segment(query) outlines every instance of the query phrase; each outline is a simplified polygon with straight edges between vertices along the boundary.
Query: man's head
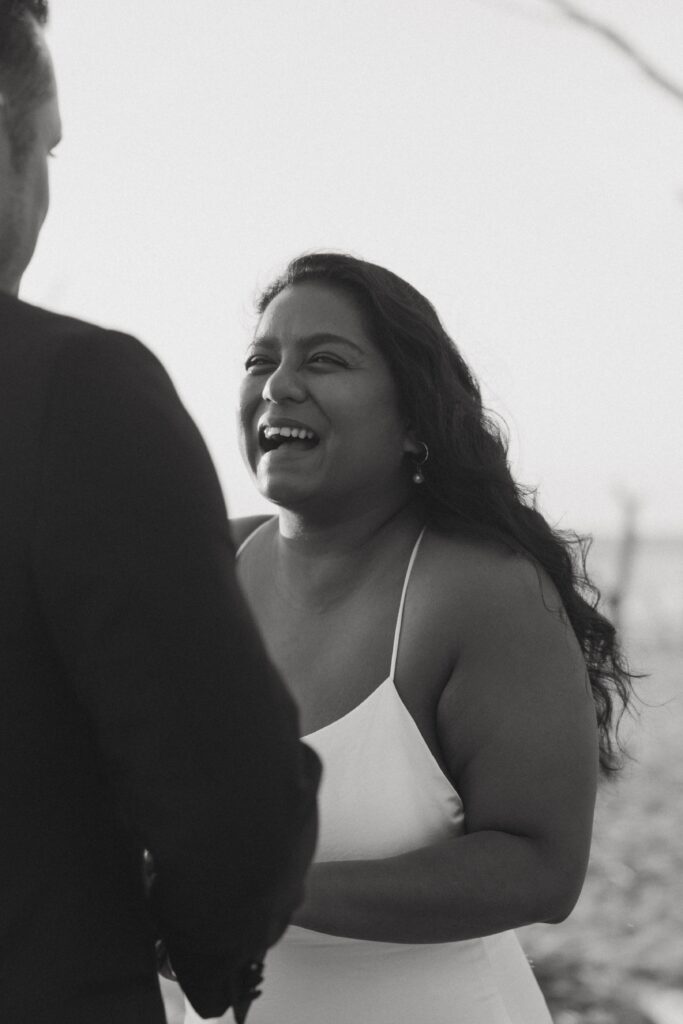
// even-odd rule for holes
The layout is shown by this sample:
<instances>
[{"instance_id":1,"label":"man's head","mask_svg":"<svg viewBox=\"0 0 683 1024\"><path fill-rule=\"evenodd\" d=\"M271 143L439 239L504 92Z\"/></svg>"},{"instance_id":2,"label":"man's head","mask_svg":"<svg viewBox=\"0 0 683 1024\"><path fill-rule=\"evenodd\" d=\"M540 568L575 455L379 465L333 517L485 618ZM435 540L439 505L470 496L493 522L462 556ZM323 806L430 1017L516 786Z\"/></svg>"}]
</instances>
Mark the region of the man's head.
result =
<instances>
[{"instance_id":1,"label":"man's head","mask_svg":"<svg viewBox=\"0 0 683 1024\"><path fill-rule=\"evenodd\" d=\"M47 18L47 0L0 0L0 290L16 295L23 273L31 258L49 203L47 159L61 137L61 126L52 64L42 31Z\"/></svg>"}]
</instances>

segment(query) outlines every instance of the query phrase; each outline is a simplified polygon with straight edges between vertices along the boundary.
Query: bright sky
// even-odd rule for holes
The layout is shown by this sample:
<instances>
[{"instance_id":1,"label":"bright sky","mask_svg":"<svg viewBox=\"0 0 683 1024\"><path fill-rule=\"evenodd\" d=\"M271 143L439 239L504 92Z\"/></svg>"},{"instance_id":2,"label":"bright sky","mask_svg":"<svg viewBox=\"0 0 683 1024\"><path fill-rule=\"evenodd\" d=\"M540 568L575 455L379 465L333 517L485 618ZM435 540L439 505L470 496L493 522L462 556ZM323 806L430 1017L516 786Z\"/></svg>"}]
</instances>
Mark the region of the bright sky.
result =
<instances>
[{"instance_id":1,"label":"bright sky","mask_svg":"<svg viewBox=\"0 0 683 1024\"><path fill-rule=\"evenodd\" d=\"M22 292L24 299L136 334L161 357L209 444L233 515L265 509L238 455L234 408L243 352L253 326L255 292L299 252L316 248L344 249L386 265L418 287L431 299L484 386L486 401L508 422L517 479L539 486L541 507L555 524L605 534L620 529L619 488L641 498L641 528L648 533L683 532L683 106L653 85L605 41L564 19L547 0L280 0L54 0L49 40L57 66L65 139L52 169L53 206ZM583 0L583 9L611 21L672 76L683 80L683 16L679 0Z\"/></svg>"}]
</instances>

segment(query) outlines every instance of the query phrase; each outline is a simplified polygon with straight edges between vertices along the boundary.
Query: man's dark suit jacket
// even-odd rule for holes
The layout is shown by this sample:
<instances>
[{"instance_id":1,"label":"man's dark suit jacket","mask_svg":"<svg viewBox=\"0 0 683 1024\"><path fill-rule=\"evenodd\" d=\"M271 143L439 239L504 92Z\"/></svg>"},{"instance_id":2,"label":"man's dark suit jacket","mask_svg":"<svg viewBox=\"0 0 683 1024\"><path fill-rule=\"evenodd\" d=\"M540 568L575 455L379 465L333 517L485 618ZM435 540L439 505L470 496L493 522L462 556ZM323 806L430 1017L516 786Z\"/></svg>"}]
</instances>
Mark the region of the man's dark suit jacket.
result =
<instances>
[{"instance_id":1,"label":"man's dark suit jacket","mask_svg":"<svg viewBox=\"0 0 683 1024\"><path fill-rule=\"evenodd\" d=\"M273 919L283 928L313 849L318 761L298 740L296 711L265 655L235 582L232 547L220 488L204 444L157 359L135 339L61 317L0 294L0 1023L10 1024L158 1024L164 1020L156 973L154 938L162 933L180 982L201 1016L221 1015L235 996L236 973L273 941ZM158 874L150 905L146 900L141 865L143 847L152 852Z\"/></svg>"}]
</instances>

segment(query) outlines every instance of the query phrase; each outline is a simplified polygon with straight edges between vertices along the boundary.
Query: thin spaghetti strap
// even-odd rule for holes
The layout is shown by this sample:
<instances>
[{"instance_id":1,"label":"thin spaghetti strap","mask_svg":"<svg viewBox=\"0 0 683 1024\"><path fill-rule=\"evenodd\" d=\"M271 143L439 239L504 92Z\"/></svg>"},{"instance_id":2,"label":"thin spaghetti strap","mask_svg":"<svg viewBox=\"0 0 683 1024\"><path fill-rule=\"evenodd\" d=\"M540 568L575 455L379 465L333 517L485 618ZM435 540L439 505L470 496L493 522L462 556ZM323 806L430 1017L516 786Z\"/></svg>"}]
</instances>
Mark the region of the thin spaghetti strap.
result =
<instances>
[{"instance_id":1,"label":"thin spaghetti strap","mask_svg":"<svg viewBox=\"0 0 683 1024\"><path fill-rule=\"evenodd\" d=\"M259 532L266 526L273 521L273 516L260 524L243 540L236 552L235 559L238 559L244 549Z\"/></svg>"},{"instance_id":2,"label":"thin spaghetti strap","mask_svg":"<svg viewBox=\"0 0 683 1024\"><path fill-rule=\"evenodd\" d=\"M390 674L390 678L393 683L395 673L402 623L404 607L408 585L415 559L426 528L427 527L423 527L415 543L407 568L403 586L397 618L394 637L391 663Z\"/></svg>"}]
</instances>

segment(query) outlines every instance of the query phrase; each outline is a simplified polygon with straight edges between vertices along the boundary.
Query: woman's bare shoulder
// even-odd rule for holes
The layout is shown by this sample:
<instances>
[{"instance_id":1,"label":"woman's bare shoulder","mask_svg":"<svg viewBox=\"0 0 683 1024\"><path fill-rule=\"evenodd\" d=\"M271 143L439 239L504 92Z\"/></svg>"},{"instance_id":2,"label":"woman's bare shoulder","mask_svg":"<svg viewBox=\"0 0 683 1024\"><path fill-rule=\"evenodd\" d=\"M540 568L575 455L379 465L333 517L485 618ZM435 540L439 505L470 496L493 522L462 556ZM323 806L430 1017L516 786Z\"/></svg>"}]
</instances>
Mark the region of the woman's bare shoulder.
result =
<instances>
[{"instance_id":1,"label":"woman's bare shoulder","mask_svg":"<svg viewBox=\"0 0 683 1024\"><path fill-rule=\"evenodd\" d=\"M441 617L450 622L457 637L457 659L439 702L440 741L452 776L459 777L465 764L477 757L479 765L492 737L496 736L499 759L509 772L524 748L537 751L538 764L551 763L545 743L559 747L561 737L566 734L592 756L595 734L595 714L583 655L557 590L546 570L530 557L486 542L441 537L432 557L436 572L444 582L439 592L452 595L450 610L441 602ZM508 762L504 758L500 730L512 732Z\"/></svg>"},{"instance_id":2,"label":"woman's bare shoulder","mask_svg":"<svg viewBox=\"0 0 683 1024\"><path fill-rule=\"evenodd\" d=\"M548 611L561 612L562 606L561 599L547 571L530 557L516 552L501 543L458 534L434 533L429 536L425 568L432 582L434 591L443 595L445 605L470 622L486 620L492 623L512 617L518 619Z\"/></svg>"},{"instance_id":3,"label":"woman's bare shoulder","mask_svg":"<svg viewBox=\"0 0 683 1024\"><path fill-rule=\"evenodd\" d=\"M236 549L260 526L272 518L272 514L263 514L250 516L233 518L229 519L230 532Z\"/></svg>"}]
</instances>

